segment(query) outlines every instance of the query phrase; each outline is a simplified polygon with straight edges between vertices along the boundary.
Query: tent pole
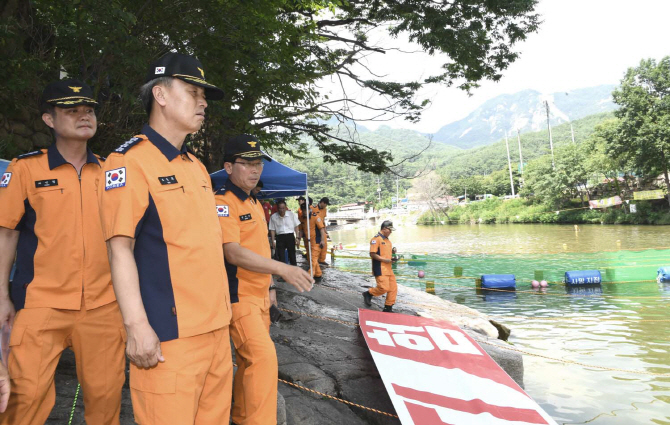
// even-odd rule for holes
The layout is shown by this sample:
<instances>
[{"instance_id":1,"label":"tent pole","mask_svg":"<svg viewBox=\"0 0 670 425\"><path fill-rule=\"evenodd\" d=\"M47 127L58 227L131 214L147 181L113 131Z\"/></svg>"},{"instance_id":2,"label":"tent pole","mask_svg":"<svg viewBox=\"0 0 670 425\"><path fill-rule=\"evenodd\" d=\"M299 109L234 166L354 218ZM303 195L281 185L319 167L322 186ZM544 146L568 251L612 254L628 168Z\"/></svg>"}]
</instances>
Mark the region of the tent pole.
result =
<instances>
[{"instance_id":1,"label":"tent pole","mask_svg":"<svg viewBox=\"0 0 670 425\"><path fill-rule=\"evenodd\" d=\"M310 222L311 214L311 210L310 212L311 205L309 205L309 195L307 185L305 190L306 196L305 204L306 208L307 220L307 226L308 246L306 247L309 259L309 264L310 276L313 277L314 275L312 268L311 240L310 232L311 226Z\"/></svg>"}]
</instances>

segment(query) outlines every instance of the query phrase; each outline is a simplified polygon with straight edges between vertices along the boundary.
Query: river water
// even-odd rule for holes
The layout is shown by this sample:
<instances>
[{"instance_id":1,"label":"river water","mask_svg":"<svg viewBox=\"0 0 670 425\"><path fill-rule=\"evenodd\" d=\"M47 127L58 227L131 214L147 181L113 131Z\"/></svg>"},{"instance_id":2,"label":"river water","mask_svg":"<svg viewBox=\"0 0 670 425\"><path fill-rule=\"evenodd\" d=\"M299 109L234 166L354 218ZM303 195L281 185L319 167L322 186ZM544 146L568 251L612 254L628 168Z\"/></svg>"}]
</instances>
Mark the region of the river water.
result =
<instances>
[{"instance_id":1,"label":"river water","mask_svg":"<svg viewBox=\"0 0 670 425\"><path fill-rule=\"evenodd\" d=\"M400 283L425 290L433 287L437 296L472 307L489 315L512 329L510 340L514 347L530 353L562 360L552 360L528 354L524 354L525 390L560 424L670 424L670 285L655 282L656 270L662 266L670 266L670 226L544 225L495 225L400 226L390 237L405 260L397 265L395 272ZM329 231L332 242L346 246L335 263L336 267L361 273L369 273L368 241L378 232L376 228ZM488 274L516 274L517 292L481 294L475 288L475 277ZM599 287L573 291L561 282L565 271L600 269L604 283ZM550 281L547 290L532 290L531 279ZM423 280L416 277L420 269L427 275Z\"/></svg>"}]
</instances>

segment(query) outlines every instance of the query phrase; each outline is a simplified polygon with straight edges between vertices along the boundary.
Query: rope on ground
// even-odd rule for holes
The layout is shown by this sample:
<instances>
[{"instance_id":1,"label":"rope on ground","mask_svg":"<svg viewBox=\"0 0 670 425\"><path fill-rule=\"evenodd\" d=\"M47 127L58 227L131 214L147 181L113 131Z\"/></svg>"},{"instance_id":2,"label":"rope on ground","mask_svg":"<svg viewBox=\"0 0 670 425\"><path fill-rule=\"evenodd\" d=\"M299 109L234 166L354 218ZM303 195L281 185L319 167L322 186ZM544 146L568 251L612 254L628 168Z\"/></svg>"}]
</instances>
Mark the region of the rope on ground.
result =
<instances>
[{"instance_id":1,"label":"rope on ground","mask_svg":"<svg viewBox=\"0 0 670 425\"><path fill-rule=\"evenodd\" d=\"M311 392L316 394L345 404L363 409L394 418L398 418L397 415L375 409L368 407L355 403L339 398L317 391L311 389L282 379L280 377L279 381L283 383L305 391Z\"/></svg>"},{"instance_id":2,"label":"rope on ground","mask_svg":"<svg viewBox=\"0 0 670 425\"><path fill-rule=\"evenodd\" d=\"M75 395L73 402L71 411L69 419L68 425L71 425L72 423L73 418L76 406L76 404L78 396L80 389L80 383L78 383Z\"/></svg>"},{"instance_id":3,"label":"rope on ground","mask_svg":"<svg viewBox=\"0 0 670 425\"><path fill-rule=\"evenodd\" d=\"M476 338L472 338L477 342L488 345L505 350L517 352L529 356L541 358L548 360L569 364L581 366L587 368L636 374L666 377L670 377L670 373L658 373L646 371L621 369L595 365L563 359L548 356L529 352L505 345L496 344ZM294 311L290 312L323 320L336 321L333 319ZM356 327L361 327L357 323L337 321L341 323Z\"/></svg>"}]
</instances>

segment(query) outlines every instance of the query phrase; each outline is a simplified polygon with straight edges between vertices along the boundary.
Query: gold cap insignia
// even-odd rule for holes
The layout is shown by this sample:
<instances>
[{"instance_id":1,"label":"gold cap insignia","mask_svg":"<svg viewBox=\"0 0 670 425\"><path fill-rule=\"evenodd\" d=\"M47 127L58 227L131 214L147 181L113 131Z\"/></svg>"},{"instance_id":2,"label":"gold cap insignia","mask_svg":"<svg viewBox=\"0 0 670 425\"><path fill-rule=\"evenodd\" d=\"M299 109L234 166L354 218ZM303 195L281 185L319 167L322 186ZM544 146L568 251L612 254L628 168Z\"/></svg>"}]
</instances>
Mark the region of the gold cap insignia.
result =
<instances>
[{"instance_id":1,"label":"gold cap insignia","mask_svg":"<svg viewBox=\"0 0 670 425\"><path fill-rule=\"evenodd\" d=\"M77 87L67 86L75 93L79 93L82 88L83 87Z\"/></svg>"},{"instance_id":2,"label":"gold cap insignia","mask_svg":"<svg viewBox=\"0 0 670 425\"><path fill-rule=\"evenodd\" d=\"M253 148L255 148L257 143L258 142L252 141L248 141L250 142L246 142Z\"/></svg>"},{"instance_id":3,"label":"gold cap insignia","mask_svg":"<svg viewBox=\"0 0 670 425\"><path fill-rule=\"evenodd\" d=\"M202 76L203 80L205 78L204 74L204 70L198 67L197 68L200 72Z\"/></svg>"}]
</instances>

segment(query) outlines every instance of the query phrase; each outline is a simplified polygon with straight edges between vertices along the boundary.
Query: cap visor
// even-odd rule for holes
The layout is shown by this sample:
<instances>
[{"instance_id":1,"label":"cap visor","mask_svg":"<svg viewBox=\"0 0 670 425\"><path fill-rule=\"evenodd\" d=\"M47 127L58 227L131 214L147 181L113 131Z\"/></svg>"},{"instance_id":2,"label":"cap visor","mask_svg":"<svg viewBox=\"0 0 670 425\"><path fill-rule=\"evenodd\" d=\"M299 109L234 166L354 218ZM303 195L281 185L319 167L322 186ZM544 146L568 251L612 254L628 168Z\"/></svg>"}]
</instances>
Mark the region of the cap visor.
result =
<instances>
[{"instance_id":1,"label":"cap visor","mask_svg":"<svg viewBox=\"0 0 670 425\"><path fill-rule=\"evenodd\" d=\"M207 100L220 100L223 98L224 94L223 90L201 79L193 77L182 75L173 75L173 77L178 78L184 82L204 88Z\"/></svg>"}]
</instances>

